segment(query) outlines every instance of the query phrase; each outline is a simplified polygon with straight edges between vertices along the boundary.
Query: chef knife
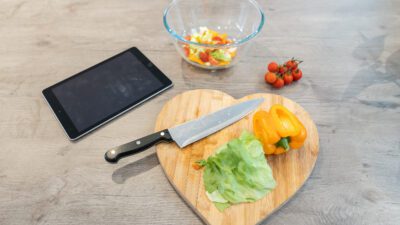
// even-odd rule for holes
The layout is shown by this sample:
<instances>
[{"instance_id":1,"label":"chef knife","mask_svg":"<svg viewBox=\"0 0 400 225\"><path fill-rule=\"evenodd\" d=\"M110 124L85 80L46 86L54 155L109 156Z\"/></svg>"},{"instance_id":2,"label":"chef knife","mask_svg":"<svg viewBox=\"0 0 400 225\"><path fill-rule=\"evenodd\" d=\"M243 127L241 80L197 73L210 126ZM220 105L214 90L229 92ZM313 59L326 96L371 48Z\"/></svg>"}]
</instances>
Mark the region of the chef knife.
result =
<instances>
[{"instance_id":1,"label":"chef knife","mask_svg":"<svg viewBox=\"0 0 400 225\"><path fill-rule=\"evenodd\" d=\"M142 151L160 142L170 142L174 141L180 148L182 148L188 145L212 134L239 120L254 110L263 102L263 98L259 98L250 100L227 107L215 112L170 128L160 131L109 150L105 154L105 160L111 163L116 163L119 159Z\"/></svg>"}]
</instances>

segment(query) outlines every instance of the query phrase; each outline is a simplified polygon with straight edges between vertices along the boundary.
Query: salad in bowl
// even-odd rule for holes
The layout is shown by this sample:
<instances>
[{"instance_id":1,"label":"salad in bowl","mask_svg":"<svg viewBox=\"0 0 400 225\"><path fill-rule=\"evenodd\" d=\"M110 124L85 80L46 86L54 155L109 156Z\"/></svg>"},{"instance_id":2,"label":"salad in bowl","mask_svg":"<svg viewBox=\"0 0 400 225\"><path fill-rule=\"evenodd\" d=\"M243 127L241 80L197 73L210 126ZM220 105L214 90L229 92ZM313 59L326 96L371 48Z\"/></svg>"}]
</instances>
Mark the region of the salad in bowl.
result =
<instances>
[{"instance_id":1,"label":"salad in bowl","mask_svg":"<svg viewBox=\"0 0 400 225\"><path fill-rule=\"evenodd\" d=\"M163 21L165 27L172 38L178 52L186 61L195 66L208 69L221 69L230 67L237 63L241 57L245 54L251 40L259 34L264 24L264 14L258 4L255 0L221 0L217 1L199 0L174 0L169 5L164 12Z\"/></svg>"},{"instance_id":2,"label":"salad in bowl","mask_svg":"<svg viewBox=\"0 0 400 225\"><path fill-rule=\"evenodd\" d=\"M219 66L221 67L228 66L236 56L237 49L236 47L216 48L205 47L186 43L183 43L182 46L185 58L191 62L202 66L209 67L213 66L215 67ZM185 36L185 39L191 42L202 44L221 45L228 45L233 42L226 33L222 34L210 29L206 27L200 27L198 32L195 31L190 35Z\"/></svg>"}]
</instances>

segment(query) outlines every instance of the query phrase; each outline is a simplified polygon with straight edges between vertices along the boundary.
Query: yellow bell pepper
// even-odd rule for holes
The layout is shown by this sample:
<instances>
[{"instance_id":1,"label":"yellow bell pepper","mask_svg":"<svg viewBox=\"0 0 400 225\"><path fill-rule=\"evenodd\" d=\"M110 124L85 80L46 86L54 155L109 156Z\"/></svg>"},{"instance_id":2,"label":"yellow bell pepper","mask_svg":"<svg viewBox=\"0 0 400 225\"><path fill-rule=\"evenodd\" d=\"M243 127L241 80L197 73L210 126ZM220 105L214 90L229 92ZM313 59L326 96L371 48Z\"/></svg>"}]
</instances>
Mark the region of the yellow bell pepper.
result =
<instances>
[{"instance_id":1,"label":"yellow bell pepper","mask_svg":"<svg viewBox=\"0 0 400 225\"><path fill-rule=\"evenodd\" d=\"M223 66L228 65L231 63L227 61L221 61L217 64L220 66Z\"/></svg>"},{"instance_id":2,"label":"yellow bell pepper","mask_svg":"<svg viewBox=\"0 0 400 225\"><path fill-rule=\"evenodd\" d=\"M290 137L290 141L289 144L290 148L294 149L298 149L302 147L307 136L307 133L305 128L303 124L299 121L298 122L298 123L300 126L300 131L297 135L293 136ZM299 120L297 118L295 119Z\"/></svg>"},{"instance_id":3,"label":"yellow bell pepper","mask_svg":"<svg viewBox=\"0 0 400 225\"><path fill-rule=\"evenodd\" d=\"M297 149L302 147L307 136L307 133L305 128L295 115L282 105L275 105L271 107L269 112L262 110L256 112L253 118L253 127L256 137L260 140L263 145L264 151L266 155L273 154L281 154L287 152L290 148Z\"/></svg>"},{"instance_id":4,"label":"yellow bell pepper","mask_svg":"<svg viewBox=\"0 0 400 225\"><path fill-rule=\"evenodd\" d=\"M197 57L193 54L190 54L188 58L190 60L199 64L203 65L205 63L202 61Z\"/></svg>"}]
</instances>

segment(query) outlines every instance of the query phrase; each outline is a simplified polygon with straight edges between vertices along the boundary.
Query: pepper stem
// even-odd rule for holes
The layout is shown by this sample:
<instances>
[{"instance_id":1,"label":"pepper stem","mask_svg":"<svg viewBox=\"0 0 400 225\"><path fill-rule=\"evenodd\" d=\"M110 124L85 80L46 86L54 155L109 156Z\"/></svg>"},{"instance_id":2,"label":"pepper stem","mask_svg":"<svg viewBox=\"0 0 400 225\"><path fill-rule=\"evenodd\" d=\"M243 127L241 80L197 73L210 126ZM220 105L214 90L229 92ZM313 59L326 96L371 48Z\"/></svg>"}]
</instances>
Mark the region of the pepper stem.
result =
<instances>
[{"instance_id":1,"label":"pepper stem","mask_svg":"<svg viewBox=\"0 0 400 225\"><path fill-rule=\"evenodd\" d=\"M289 142L289 140L290 142L289 137L284 137L280 139L276 144L277 147L281 147L285 149L285 151L288 151L290 149Z\"/></svg>"}]
</instances>

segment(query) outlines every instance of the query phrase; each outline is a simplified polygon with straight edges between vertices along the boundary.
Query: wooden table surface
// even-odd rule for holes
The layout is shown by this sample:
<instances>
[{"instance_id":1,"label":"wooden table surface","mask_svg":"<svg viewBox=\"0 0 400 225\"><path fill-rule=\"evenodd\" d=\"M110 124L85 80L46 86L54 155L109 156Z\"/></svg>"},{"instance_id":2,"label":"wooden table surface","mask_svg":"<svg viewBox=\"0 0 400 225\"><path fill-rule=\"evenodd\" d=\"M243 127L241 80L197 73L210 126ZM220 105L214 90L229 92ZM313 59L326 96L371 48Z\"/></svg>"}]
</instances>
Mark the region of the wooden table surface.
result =
<instances>
[{"instance_id":1,"label":"wooden table surface","mask_svg":"<svg viewBox=\"0 0 400 225\"><path fill-rule=\"evenodd\" d=\"M0 225L45 224L198 224L202 223L177 195L163 174L153 148L113 165L106 163L102 157L106 149L126 142L152 131L156 117L164 102L182 91L201 88L218 89L238 98L257 92L279 94L297 101L308 111L316 123L320 134L320 153L313 174L302 189L286 205L263 223L268 224L379 224L392 225L400 223L400 1L396 0L270 1L261 3L267 18L265 27L251 47L248 55L232 69L215 72L210 72L193 68L179 57L162 23L162 13L168 0L66 1L40 1L0 0ZM77 142L69 142L41 94L42 89L132 46L137 46L163 71L174 81L174 88L105 126ZM300 82L280 90L274 90L262 82L268 60L283 61L293 56L305 60L302 65L304 77Z\"/></svg>"}]
</instances>

